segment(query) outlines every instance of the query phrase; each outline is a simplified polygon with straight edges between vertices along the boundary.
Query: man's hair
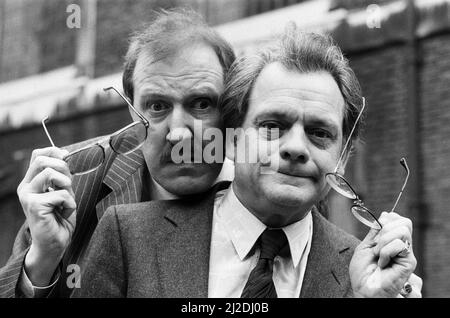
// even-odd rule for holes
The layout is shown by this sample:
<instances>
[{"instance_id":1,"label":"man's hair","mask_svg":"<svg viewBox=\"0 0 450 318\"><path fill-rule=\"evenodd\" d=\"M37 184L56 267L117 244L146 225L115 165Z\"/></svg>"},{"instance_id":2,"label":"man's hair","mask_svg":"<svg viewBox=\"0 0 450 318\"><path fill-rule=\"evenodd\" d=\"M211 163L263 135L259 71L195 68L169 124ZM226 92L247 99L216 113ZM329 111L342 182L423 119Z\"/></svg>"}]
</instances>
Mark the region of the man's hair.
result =
<instances>
[{"instance_id":1,"label":"man's hair","mask_svg":"<svg viewBox=\"0 0 450 318\"><path fill-rule=\"evenodd\" d=\"M265 48L250 56L241 57L235 62L226 76L225 89L219 104L220 110L226 127L236 128L242 125L248 109L251 92L257 78L265 66L276 62L280 63L289 70L295 70L301 73L307 73L319 71L325 71L332 75L338 86L345 102L345 107L343 125L343 134L345 141L348 137L362 106L361 88L357 79L348 62L344 57L339 47L335 45L331 37L313 33L300 32L292 22L287 28L280 41L274 46ZM352 136L352 141L358 137L360 127L359 122ZM347 149L351 149L351 140Z\"/></svg>"},{"instance_id":2,"label":"man's hair","mask_svg":"<svg viewBox=\"0 0 450 318\"><path fill-rule=\"evenodd\" d=\"M146 52L150 54L155 62L174 55L184 48L184 46L194 43L204 43L210 46L215 51L222 66L225 75L236 58L233 50L229 43L219 35L216 31L209 27L201 16L191 9L183 8L176 8L168 10L162 10L153 12L155 16L152 21L141 29L135 32L130 38L128 51L125 56L124 70L122 79L124 91L127 97L133 102L134 98L134 94L133 75L137 60L142 52Z\"/></svg>"}]
</instances>

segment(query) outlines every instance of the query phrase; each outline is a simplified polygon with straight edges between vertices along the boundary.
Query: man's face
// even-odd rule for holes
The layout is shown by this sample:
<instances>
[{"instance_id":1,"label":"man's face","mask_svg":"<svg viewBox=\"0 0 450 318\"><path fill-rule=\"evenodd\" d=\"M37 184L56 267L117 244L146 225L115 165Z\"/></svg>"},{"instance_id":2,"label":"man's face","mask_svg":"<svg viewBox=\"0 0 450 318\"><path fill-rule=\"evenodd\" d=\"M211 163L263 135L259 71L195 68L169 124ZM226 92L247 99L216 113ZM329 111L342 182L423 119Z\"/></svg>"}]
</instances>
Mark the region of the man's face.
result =
<instances>
[{"instance_id":1,"label":"man's face","mask_svg":"<svg viewBox=\"0 0 450 318\"><path fill-rule=\"evenodd\" d=\"M155 61L151 55L145 52L140 55L137 61L133 77L134 85L134 104L149 121L148 136L142 148L146 163L153 179L169 192L178 195L186 195L203 192L210 188L222 168L220 163L207 164L203 163L174 163L171 153L172 147L178 142L182 142L188 145L204 147L208 141L202 143L201 138L204 130L212 127L223 128L217 106L217 100L223 90L223 70L217 56L210 46L195 43L176 54L163 60ZM202 131L198 131L194 134L194 120L202 123Z\"/></svg>"},{"instance_id":2,"label":"man's face","mask_svg":"<svg viewBox=\"0 0 450 318\"><path fill-rule=\"evenodd\" d=\"M249 107L242 129L261 129L246 146L259 155L256 163L236 163L234 188L239 199L265 224L273 226L284 226L300 219L330 190L325 181L325 174L334 170L342 147L342 128L344 109L344 100L336 83L331 75L325 72L300 73L296 71L287 69L279 63L273 63L264 68L257 79L250 96ZM236 145L240 150L245 141L240 135ZM277 137L276 128L279 132Z\"/></svg>"}]
</instances>

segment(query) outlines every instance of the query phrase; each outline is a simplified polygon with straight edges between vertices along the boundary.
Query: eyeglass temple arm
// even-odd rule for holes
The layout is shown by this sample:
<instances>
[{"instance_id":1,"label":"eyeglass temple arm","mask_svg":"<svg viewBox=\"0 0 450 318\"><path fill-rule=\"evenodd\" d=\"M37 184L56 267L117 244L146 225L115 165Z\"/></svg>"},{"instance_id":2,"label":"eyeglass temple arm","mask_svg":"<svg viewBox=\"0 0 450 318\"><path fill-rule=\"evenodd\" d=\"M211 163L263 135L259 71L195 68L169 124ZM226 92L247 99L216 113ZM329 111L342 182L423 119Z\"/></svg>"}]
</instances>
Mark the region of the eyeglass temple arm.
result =
<instances>
[{"instance_id":1,"label":"eyeglass temple arm","mask_svg":"<svg viewBox=\"0 0 450 318\"><path fill-rule=\"evenodd\" d=\"M122 99L126 102L131 109L138 115L141 120L147 124L149 124L148 123L147 119L140 114L134 106L130 103L126 97L122 94L114 87L106 87L108 88L103 88L103 89L105 92L112 89L113 90L118 94L120 95Z\"/></svg>"},{"instance_id":2,"label":"eyeglass temple arm","mask_svg":"<svg viewBox=\"0 0 450 318\"><path fill-rule=\"evenodd\" d=\"M365 104L365 99L366 98L362 97L363 105L361 110L356 120L348 137L341 154L336 166L334 170L334 173L336 173L342 160L352 136L357 124L359 120L362 115L365 108L366 102Z\"/></svg>"},{"instance_id":3,"label":"eyeglass temple arm","mask_svg":"<svg viewBox=\"0 0 450 318\"><path fill-rule=\"evenodd\" d=\"M56 147L48 131L45 123L49 118L48 116L47 116L43 118L41 122L48 139L49 139L50 142L53 147Z\"/></svg>"},{"instance_id":4,"label":"eyeglass temple arm","mask_svg":"<svg viewBox=\"0 0 450 318\"><path fill-rule=\"evenodd\" d=\"M391 211L392 212L394 211L399 201L406 186L410 173L410 171L405 158L401 158L400 163L405 169L407 173L406 177L400 192Z\"/></svg>"}]
</instances>

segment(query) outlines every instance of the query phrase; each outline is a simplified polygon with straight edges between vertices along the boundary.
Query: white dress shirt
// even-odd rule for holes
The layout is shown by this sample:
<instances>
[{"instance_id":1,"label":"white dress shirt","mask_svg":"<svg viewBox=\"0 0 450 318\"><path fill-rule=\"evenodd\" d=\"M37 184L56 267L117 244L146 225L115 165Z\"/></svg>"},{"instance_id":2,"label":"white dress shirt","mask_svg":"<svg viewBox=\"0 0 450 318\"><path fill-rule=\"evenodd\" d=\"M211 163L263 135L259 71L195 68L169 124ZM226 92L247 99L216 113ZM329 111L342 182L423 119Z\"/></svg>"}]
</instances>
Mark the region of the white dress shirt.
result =
<instances>
[{"instance_id":1,"label":"white dress shirt","mask_svg":"<svg viewBox=\"0 0 450 318\"><path fill-rule=\"evenodd\" d=\"M234 193L232 185L228 189L218 192L215 199L213 218L213 223L211 243L208 297L231 297L236 298L240 297L251 272L258 262L259 256L259 248L254 253L250 253L258 238L267 227L242 205ZM290 251L289 257L275 257L273 268L273 280L279 298L292 298L299 297L312 240L312 220L311 213L307 213L306 218L282 228L287 237Z\"/></svg>"}]
</instances>

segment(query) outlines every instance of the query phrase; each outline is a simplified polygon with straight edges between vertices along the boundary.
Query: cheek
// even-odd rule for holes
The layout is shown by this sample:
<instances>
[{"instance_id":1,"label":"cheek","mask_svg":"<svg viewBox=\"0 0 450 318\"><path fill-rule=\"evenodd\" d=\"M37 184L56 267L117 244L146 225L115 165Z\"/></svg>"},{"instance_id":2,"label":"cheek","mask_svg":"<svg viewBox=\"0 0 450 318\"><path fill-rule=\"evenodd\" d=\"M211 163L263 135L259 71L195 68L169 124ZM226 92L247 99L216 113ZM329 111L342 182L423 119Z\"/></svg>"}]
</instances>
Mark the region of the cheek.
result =
<instances>
[{"instance_id":1,"label":"cheek","mask_svg":"<svg viewBox=\"0 0 450 318\"><path fill-rule=\"evenodd\" d=\"M339 154L337 152L333 151L317 151L319 152L312 153L312 157L319 174L321 178L319 182L323 185L322 186L326 183L325 179L325 175L330 172L333 172L336 166L338 159Z\"/></svg>"},{"instance_id":2,"label":"cheek","mask_svg":"<svg viewBox=\"0 0 450 318\"><path fill-rule=\"evenodd\" d=\"M217 128L222 129L224 128L219 111L216 109L212 112L206 115L202 118L201 117L201 122L203 130L210 128ZM198 120L200 119L195 119Z\"/></svg>"},{"instance_id":3,"label":"cheek","mask_svg":"<svg viewBox=\"0 0 450 318\"><path fill-rule=\"evenodd\" d=\"M235 175L234 180L238 182L240 184L245 185L248 189L257 187L259 183L258 180L260 177L259 168L258 164L254 163L253 164L249 163L235 163L235 172L234 170Z\"/></svg>"},{"instance_id":4,"label":"cheek","mask_svg":"<svg viewBox=\"0 0 450 318\"><path fill-rule=\"evenodd\" d=\"M156 129L150 129L149 127L147 138L142 147L144 153L151 156L155 156L161 153L165 146L167 142L166 139L166 135L168 135L161 132L163 131Z\"/></svg>"}]
</instances>

